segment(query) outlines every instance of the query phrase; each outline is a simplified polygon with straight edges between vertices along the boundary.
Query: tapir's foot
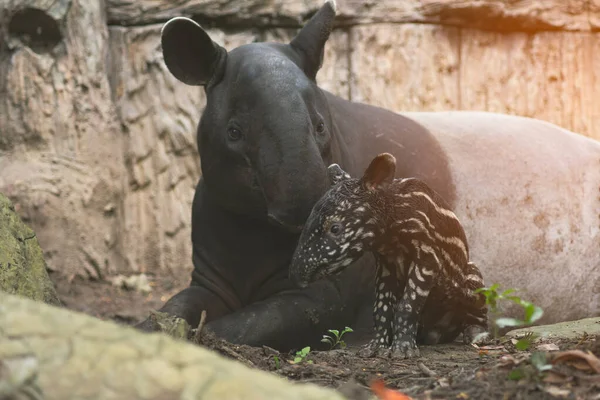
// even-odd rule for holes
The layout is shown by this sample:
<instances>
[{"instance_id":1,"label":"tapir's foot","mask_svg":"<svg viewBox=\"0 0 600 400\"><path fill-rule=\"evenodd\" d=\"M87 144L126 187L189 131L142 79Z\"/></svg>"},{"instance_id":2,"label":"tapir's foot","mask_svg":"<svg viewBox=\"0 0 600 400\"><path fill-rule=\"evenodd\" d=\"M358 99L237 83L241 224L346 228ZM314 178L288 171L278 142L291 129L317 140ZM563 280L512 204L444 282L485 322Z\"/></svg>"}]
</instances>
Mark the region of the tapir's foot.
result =
<instances>
[{"instance_id":1,"label":"tapir's foot","mask_svg":"<svg viewBox=\"0 0 600 400\"><path fill-rule=\"evenodd\" d=\"M489 332L487 332L487 327L479 325L467 325L463 331L463 342L466 344L472 344L470 343L478 344L484 342L489 336Z\"/></svg>"},{"instance_id":2,"label":"tapir's foot","mask_svg":"<svg viewBox=\"0 0 600 400\"><path fill-rule=\"evenodd\" d=\"M410 336L402 336L399 338L394 340L391 350L391 357L404 359L415 358L420 356L420 352L416 344L415 338Z\"/></svg>"},{"instance_id":3,"label":"tapir's foot","mask_svg":"<svg viewBox=\"0 0 600 400\"><path fill-rule=\"evenodd\" d=\"M357 353L358 356L363 358L384 357L388 357L390 352L390 348L386 344L381 342L379 339L375 338L365 345L360 348Z\"/></svg>"}]
</instances>

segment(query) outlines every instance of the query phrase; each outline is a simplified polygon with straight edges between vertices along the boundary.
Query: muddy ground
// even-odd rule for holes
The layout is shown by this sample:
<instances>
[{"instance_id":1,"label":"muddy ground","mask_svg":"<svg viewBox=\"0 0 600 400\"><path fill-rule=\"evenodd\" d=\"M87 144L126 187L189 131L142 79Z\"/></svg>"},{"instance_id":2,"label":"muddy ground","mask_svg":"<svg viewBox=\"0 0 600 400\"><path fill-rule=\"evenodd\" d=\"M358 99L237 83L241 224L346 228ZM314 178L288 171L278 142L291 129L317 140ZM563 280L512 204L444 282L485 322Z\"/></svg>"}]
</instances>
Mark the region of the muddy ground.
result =
<instances>
[{"instance_id":1,"label":"muddy ground","mask_svg":"<svg viewBox=\"0 0 600 400\"><path fill-rule=\"evenodd\" d=\"M366 399L370 393L369 386L374 380L382 379L388 388L396 389L416 399L600 399L600 337L585 336L579 340L538 341L525 351L518 351L511 341L489 343L479 348L457 342L450 344L431 346L421 346L421 357L413 360L365 359L356 356L352 348L318 352L312 351L300 362L294 363L295 354L281 354L273 349L234 345L215 338L208 334L202 334L201 344L227 357L235 359L252 367L271 372L295 381L309 382L338 389L354 400ZM78 278L71 280L52 274L60 298L67 308L83 312L105 320L112 320L124 324L132 324L145 318L151 309L157 309L171 296L188 285L189 276L150 276L151 293L145 294L117 287L109 282L83 280ZM560 353L572 356L555 359ZM568 350L582 350L574 353L562 353Z\"/></svg>"}]
</instances>

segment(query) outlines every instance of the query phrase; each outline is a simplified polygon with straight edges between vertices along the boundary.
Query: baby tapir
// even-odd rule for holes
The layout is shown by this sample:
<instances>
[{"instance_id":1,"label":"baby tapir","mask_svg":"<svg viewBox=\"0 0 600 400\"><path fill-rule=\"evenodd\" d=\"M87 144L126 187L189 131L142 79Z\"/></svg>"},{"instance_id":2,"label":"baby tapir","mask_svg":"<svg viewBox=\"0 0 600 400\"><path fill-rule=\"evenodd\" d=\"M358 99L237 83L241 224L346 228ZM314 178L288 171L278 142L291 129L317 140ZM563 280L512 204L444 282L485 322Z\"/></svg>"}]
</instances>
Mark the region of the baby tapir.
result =
<instances>
[{"instance_id":1,"label":"baby tapir","mask_svg":"<svg viewBox=\"0 0 600 400\"><path fill-rule=\"evenodd\" d=\"M353 179L336 164L329 165L328 172L332 187L314 206L301 235L291 263L290 279L302 288L319 278L338 273L362 256L367 251L372 251L376 261L376 297L374 310L375 338L358 352L363 356L389 356L408 358L420 355L416 343L432 344L452 341L462 332L465 341L472 341L475 335L487 331L487 309L483 294L475 294L474 290L483 286L483 280L479 270L469 259L469 249L464 231L458 219L444 200L424 182L414 178L394 179L396 160L391 154L383 153L374 158L361 179Z\"/></svg>"}]
</instances>

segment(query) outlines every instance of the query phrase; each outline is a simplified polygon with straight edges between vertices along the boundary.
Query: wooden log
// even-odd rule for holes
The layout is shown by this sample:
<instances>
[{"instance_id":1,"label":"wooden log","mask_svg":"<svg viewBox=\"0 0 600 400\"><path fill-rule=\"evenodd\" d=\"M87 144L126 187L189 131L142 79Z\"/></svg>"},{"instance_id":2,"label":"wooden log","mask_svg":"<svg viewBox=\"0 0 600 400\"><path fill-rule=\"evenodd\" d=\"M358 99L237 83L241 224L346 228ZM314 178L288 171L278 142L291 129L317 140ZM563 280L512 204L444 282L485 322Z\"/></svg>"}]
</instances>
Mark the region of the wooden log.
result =
<instances>
[{"instance_id":1,"label":"wooden log","mask_svg":"<svg viewBox=\"0 0 600 400\"><path fill-rule=\"evenodd\" d=\"M93 399L101 400L236 399L344 400L339 392L312 384L293 383L264 371L255 370L201 347L160 334L147 334L85 315L0 292L0 397L4 399L35 399L58 400Z\"/></svg>"},{"instance_id":2,"label":"wooden log","mask_svg":"<svg viewBox=\"0 0 600 400\"><path fill-rule=\"evenodd\" d=\"M338 0L338 9L337 26L387 22L404 23L417 22L506 31L583 30L588 32L591 28L589 9L592 1L597 5L597 0L399 0L388 1L370 0ZM175 16L195 16L201 19L216 21L222 24L241 26L279 26L298 27L323 4L322 0L295 1L281 0L176 0L106 0L109 24L124 25L146 24L166 20Z\"/></svg>"}]
</instances>

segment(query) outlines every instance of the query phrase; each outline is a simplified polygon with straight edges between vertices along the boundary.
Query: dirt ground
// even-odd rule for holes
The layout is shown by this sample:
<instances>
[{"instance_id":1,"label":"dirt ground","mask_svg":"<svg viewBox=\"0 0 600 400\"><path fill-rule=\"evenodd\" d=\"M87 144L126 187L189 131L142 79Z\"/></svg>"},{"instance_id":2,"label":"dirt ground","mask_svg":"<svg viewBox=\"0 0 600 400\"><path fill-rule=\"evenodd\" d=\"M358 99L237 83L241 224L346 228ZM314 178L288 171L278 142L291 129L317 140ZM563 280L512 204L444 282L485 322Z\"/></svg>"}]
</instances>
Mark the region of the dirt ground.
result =
<instances>
[{"instance_id":1,"label":"dirt ground","mask_svg":"<svg viewBox=\"0 0 600 400\"><path fill-rule=\"evenodd\" d=\"M355 349L350 348L327 351L312 351L300 362L294 363L295 354L281 354L274 349L234 345L207 334L202 334L201 344L225 356L242 362L252 367L271 372L295 381L309 382L340 390L350 399L360 400L372 395L369 386L375 380L382 379L388 389L395 389L415 399L600 399L600 337L585 336L578 340L542 341L534 343L527 351L518 351L510 340L490 343L479 348L457 342L450 344L420 347L422 357L410 360L393 360L378 358L364 359L355 355ZM67 308L86 313L102 319L128 324L140 321L147 316L150 310L159 308L169 297L188 285L189 276L149 276L152 292L145 294L117 287L109 282L91 281L76 278L70 281L57 275L51 274L60 298Z\"/></svg>"}]
</instances>

